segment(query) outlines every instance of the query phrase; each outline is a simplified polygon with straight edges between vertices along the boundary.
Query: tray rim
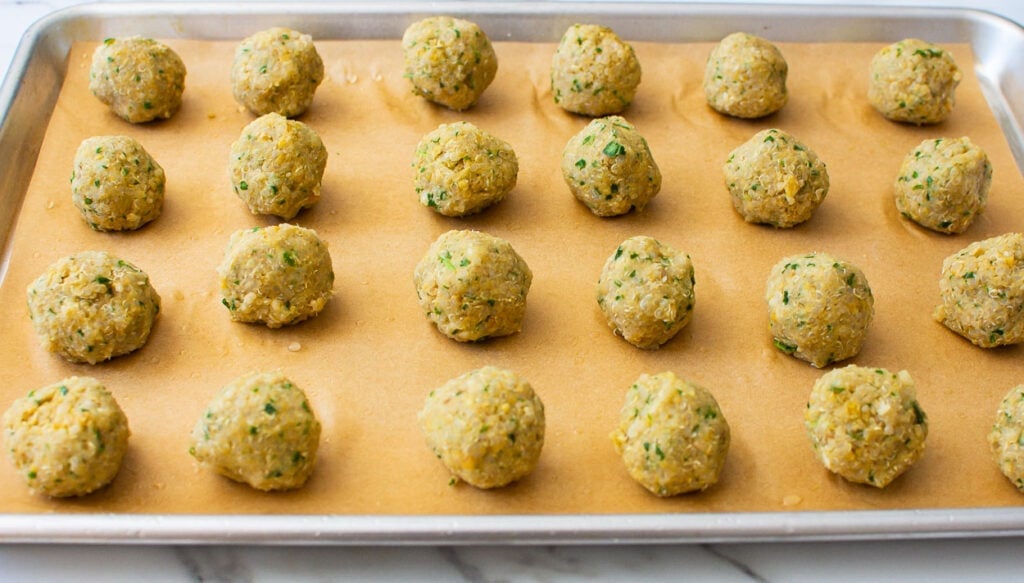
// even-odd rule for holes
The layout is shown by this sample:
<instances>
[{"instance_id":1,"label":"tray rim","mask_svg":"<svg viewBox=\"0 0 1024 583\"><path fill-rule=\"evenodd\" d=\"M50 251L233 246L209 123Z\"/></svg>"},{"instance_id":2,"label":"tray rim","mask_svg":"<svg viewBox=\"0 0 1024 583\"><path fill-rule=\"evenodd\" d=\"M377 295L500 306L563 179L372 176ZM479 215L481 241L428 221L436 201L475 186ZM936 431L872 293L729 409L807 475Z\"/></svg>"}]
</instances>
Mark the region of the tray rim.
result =
<instances>
[{"instance_id":1,"label":"tray rim","mask_svg":"<svg viewBox=\"0 0 1024 583\"><path fill-rule=\"evenodd\" d=\"M850 541L961 538L992 538L1024 535L1024 513L1021 508L948 509L646 514L496 515L467 516L459 515L221 515L113 514L58 514L42 516L30 514L0 514L0 543L122 544L131 545L175 544L263 545L520 545L627 544Z\"/></svg>"},{"instance_id":2,"label":"tray rim","mask_svg":"<svg viewBox=\"0 0 1024 583\"><path fill-rule=\"evenodd\" d=\"M623 514L445 515L281 515L85 513L26 514L0 513L0 543L236 544L329 545L712 543L717 542L828 541L1017 536L1024 534L1023 506L945 509ZM972 44L977 56L976 72L1017 161L1018 169L1024 168L1024 72L1014 74L1010 63L986 57L997 43L1004 59L1024 46L1024 28L1001 16L979 9L877 6L832 6L690 3L666 1L622 2L404 2L288 3L288 19L314 21L325 14L404 18L403 23L423 14L445 13L503 20L509 37L517 19L571 19L582 15L603 18L695 18L711 25L682 32L679 41L717 38L719 29L733 18L755 14L770 21L826 18L830 22L916 23L917 27L937 27ZM151 27L141 33L169 38L198 38L186 27L200 19L233 16L268 21L282 15L283 3L212 2L208 3L158 2L94 3L59 9L32 24L21 39L0 89L0 149L10 152L13 145L20 154L0 163L0 188L22 183L15 195L0 196L0 286L10 257L9 241L48 120L49 107L56 98L60 84L40 98L25 78L42 59L61 59L60 64L50 61L50 73L62 81L71 41L101 39L112 28L145 21ZM850 27L851 41L879 33L879 29ZM229 39L238 36L222 27L200 38ZM42 121L34 132L26 120ZM17 116L35 111L36 118ZM980 31L1000 34L975 36ZM508 40L499 33L493 40Z\"/></svg>"}]
</instances>

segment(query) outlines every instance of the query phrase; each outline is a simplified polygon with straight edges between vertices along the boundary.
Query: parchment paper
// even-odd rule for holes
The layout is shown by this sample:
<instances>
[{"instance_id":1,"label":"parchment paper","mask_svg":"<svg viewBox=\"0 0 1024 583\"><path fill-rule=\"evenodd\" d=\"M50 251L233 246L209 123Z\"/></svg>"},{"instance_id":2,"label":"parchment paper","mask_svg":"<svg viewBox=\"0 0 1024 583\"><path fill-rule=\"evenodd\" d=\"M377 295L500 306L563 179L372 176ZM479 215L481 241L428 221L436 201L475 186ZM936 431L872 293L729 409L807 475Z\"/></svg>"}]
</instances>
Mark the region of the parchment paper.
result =
<instances>
[{"instance_id":1,"label":"parchment paper","mask_svg":"<svg viewBox=\"0 0 1024 583\"><path fill-rule=\"evenodd\" d=\"M92 44L77 44L14 235L10 270L0 290L0 407L35 388L72 375L94 375L107 385L127 412L133 433L123 470L108 488L82 499L53 500L31 495L6 459L0 465L0 512L265 513L380 514L590 513L919 508L1015 505L1024 500L992 463L985 438L1001 396L1022 381L1021 348L978 349L932 320L942 259L976 240L1024 228L1021 176L975 78L969 46L950 46L965 75L951 120L939 126L919 128L886 122L866 103L867 65L881 44L779 44L790 65L790 103L778 114L756 122L725 118L706 107L700 85L709 44L634 44L644 72L637 99L625 114L647 138L664 175L664 188L644 212L614 219L597 219L568 193L558 165L563 144L589 121L555 107L547 88L552 44L496 43L500 72L475 109L454 114L410 94L397 41L318 42L328 76L303 120L320 133L330 153L321 202L293 222L316 229L329 244L337 277L337 296L317 319L279 330L230 322L217 291L215 271L231 231L275 221L252 216L232 193L226 171L229 145L253 117L233 103L228 77L234 42L171 41L189 67L183 109L169 121L134 127L116 118L86 90ZM925 456L919 463L885 490L847 483L826 471L813 455L801 422L807 396L819 371L772 348L763 294L769 267L786 254L825 250L861 266L875 294L876 315L862 353L847 363L910 370L931 425ZM230 380L253 369L281 369L307 391L324 428L318 468L300 491L265 495L199 468L188 454L188 433L215 392ZM414 418L427 392L450 378L487 363L514 369L529 379L547 406L548 433L541 461L534 474L515 485L491 492L449 483L449 475L425 445ZM26 314L24 289L51 261L84 249L106 249L146 270L165 303L149 345L129 356L94 366L69 364L41 349ZM659 500L629 479L609 440L628 386L641 374L672 370L713 390L732 428L733 443L720 484L703 493ZM508 239L534 271L524 330L511 337L466 346L444 338L419 312L412 282L413 267L436 236L451 228L477 228ZM612 335L595 304L595 284L603 263L623 238L646 233L690 254L696 266L696 307L692 324L659 351L643 352ZM444 219L420 205L412 188L411 159L416 142L439 123L466 119L510 142L521 160L518 186L503 203L467 220ZM720 169L730 151L762 128L781 127L812 147L827 164L833 187L811 221L788 231L746 224L732 209ZM988 210L964 235L944 237L900 219L890 193L902 156L924 138L970 136L992 159L994 178ZM121 133L136 137L165 168L168 180L164 214L137 233L107 234L90 231L71 203L68 180L75 148L87 136Z\"/></svg>"}]
</instances>

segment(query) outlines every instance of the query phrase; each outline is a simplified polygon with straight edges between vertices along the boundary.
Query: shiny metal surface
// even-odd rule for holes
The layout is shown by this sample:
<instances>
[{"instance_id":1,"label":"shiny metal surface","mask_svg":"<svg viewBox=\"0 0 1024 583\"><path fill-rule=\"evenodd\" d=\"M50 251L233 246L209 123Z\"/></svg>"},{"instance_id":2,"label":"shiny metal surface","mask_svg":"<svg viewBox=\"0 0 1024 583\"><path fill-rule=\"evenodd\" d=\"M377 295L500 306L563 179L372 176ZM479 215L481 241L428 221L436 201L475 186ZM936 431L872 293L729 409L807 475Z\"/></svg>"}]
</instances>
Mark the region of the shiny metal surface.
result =
<instances>
[{"instance_id":1,"label":"shiny metal surface","mask_svg":"<svg viewBox=\"0 0 1024 583\"><path fill-rule=\"evenodd\" d=\"M429 14L460 14L477 21L495 41L556 41L567 26L582 19L612 23L618 33L630 39L669 42L715 41L741 26L784 42L890 42L915 35L939 42L970 42L977 60L976 73L1020 168L1024 165L1024 66L1024 28L990 13L958 9L781 6L650 3L602 4L444 2L408 5L399 2L328 4L306 3L210 3L204 4L144 3L82 5L56 13L33 25L22 40L0 92L0 285L9 259L8 237L13 232L48 120L64 77L71 43L127 34L211 40L240 38L252 30L284 23L323 39L358 38L399 38L409 22ZM0 514L0 542L291 544L530 544L830 540L1024 535L1024 507L887 511L607 515L374 516L370 515L257 516L241 515L65 514L34 515Z\"/></svg>"}]
</instances>

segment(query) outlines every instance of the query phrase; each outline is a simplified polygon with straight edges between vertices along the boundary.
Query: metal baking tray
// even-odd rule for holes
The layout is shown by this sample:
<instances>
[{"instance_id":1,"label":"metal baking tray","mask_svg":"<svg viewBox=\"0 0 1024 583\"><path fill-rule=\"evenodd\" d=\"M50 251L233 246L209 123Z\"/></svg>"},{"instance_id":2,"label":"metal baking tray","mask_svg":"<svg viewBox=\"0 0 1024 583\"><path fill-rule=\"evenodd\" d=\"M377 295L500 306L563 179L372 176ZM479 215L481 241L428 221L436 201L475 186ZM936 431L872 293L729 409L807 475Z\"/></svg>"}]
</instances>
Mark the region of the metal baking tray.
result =
<instances>
[{"instance_id":1,"label":"metal baking tray","mask_svg":"<svg viewBox=\"0 0 1024 583\"><path fill-rule=\"evenodd\" d=\"M71 43L134 34L163 38L226 40L242 38L251 31L285 23L319 38L398 39L410 21L429 15L452 14L476 20L494 40L555 42L573 22L598 21L614 25L618 33L630 39L669 42L712 42L741 27L786 42L890 42L915 36L941 43L970 43L976 58L975 73L1020 168L1024 166L1024 72L1019 55L1024 54L1024 29L1006 19L981 11L958 9L830 6L826 7L650 3L369 3L210 3L127 3L82 5L55 13L32 25L21 41L0 93L0 248L0 284L10 258L9 242L65 72ZM835 540L1003 536L1024 534L1024 506L1017 508L982 508L861 511L745 512L708 513L442 516L310 515L251 516L246 515L80 514L0 514L0 542L289 544L527 544Z\"/></svg>"}]
</instances>

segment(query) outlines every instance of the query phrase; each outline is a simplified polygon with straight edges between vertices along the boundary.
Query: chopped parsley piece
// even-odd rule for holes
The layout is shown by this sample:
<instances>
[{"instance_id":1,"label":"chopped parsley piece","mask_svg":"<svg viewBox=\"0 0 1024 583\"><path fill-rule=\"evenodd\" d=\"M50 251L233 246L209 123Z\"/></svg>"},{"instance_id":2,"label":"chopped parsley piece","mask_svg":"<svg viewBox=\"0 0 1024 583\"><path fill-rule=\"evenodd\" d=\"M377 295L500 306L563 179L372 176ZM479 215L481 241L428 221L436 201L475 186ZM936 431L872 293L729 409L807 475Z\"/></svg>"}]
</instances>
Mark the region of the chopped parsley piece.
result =
<instances>
[{"instance_id":1,"label":"chopped parsley piece","mask_svg":"<svg viewBox=\"0 0 1024 583\"><path fill-rule=\"evenodd\" d=\"M613 140L608 143L604 148L603 153L608 156L613 157L619 156L625 154L626 150L624 146L618 142Z\"/></svg>"}]
</instances>

